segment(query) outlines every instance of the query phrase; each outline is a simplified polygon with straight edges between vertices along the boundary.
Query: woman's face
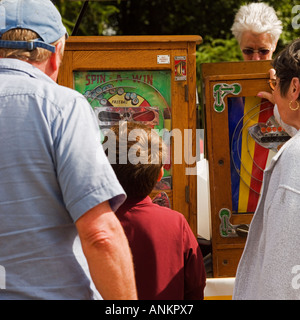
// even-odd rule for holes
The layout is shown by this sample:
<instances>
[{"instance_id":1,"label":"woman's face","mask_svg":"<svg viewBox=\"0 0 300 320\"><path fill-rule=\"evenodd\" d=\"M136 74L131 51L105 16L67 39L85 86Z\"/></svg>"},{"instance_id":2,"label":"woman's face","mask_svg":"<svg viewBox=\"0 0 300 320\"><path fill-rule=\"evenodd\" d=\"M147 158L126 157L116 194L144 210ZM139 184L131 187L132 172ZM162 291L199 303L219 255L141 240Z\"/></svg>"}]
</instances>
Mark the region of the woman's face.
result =
<instances>
[{"instance_id":1,"label":"woman's face","mask_svg":"<svg viewBox=\"0 0 300 320\"><path fill-rule=\"evenodd\" d=\"M297 108L299 101L296 101L299 96L300 87L298 78L293 78L290 83L289 88L285 96L281 95L279 84L281 79L276 78L276 84L273 93L274 100L277 105L279 114L281 118L285 123L294 127L299 130L300 128L300 108L297 110L291 110L291 108Z\"/></svg>"},{"instance_id":2,"label":"woman's face","mask_svg":"<svg viewBox=\"0 0 300 320\"><path fill-rule=\"evenodd\" d=\"M276 48L276 44L273 44L271 36L269 33L262 33L260 34L249 31L244 31L240 45L243 55L244 60L271 60L274 52Z\"/></svg>"}]
</instances>

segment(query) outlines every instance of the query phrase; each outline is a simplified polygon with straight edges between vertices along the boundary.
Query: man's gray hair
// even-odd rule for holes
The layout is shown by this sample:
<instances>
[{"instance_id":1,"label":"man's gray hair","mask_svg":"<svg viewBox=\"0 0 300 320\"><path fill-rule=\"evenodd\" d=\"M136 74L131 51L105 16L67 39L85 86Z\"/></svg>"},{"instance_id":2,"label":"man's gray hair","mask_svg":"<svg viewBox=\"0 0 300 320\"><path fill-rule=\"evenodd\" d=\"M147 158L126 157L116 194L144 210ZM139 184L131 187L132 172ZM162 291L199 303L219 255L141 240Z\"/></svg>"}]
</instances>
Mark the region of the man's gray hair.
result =
<instances>
[{"instance_id":1,"label":"man's gray hair","mask_svg":"<svg viewBox=\"0 0 300 320\"><path fill-rule=\"evenodd\" d=\"M282 32L282 22L278 18L274 9L268 5L264 3L252 3L247 5L241 6L235 17L235 19L231 30L240 45L242 37L244 31L249 31L260 34L263 33L269 33L271 36L274 46L275 46Z\"/></svg>"}]
</instances>

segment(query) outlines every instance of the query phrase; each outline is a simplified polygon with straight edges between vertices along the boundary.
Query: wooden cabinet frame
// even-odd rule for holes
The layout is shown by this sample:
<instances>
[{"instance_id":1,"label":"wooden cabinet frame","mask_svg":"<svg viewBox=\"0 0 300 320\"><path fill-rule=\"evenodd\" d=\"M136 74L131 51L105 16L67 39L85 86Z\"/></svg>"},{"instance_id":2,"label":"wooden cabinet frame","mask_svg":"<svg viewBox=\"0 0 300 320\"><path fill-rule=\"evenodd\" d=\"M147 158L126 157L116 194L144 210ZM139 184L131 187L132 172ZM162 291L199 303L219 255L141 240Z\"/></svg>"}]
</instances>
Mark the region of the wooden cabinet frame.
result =
<instances>
[{"instance_id":1,"label":"wooden cabinet frame","mask_svg":"<svg viewBox=\"0 0 300 320\"><path fill-rule=\"evenodd\" d=\"M197 126L196 119L196 45L201 43L201 36L115 36L111 37L70 37L67 42L63 62L60 71L58 80L59 84L72 88L74 88L73 71L84 71L131 70L171 70L171 82L172 129L177 128L183 132L186 129L192 129L192 140L196 142L196 130ZM196 186L196 175L185 175L186 166L183 164L176 164L172 163L173 169L173 186L172 190L168 192L173 209L183 213L187 219L195 235L197 227ZM182 56L186 57L186 67L187 71L186 80L176 81L174 76L175 64L175 57ZM189 154L189 157L195 156L196 148L194 142L192 148L188 150L182 149L182 155L184 160L184 153ZM170 56L170 63L158 63L158 56ZM196 163L191 166L196 166Z\"/></svg>"},{"instance_id":2,"label":"wooden cabinet frame","mask_svg":"<svg viewBox=\"0 0 300 320\"><path fill-rule=\"evenodd\" d=\"M250 224L254 213L233 213L231 181L229 128L228 105L228 99L235 97L255 97L259 91L270 91L267 81L269 78L270 61L247 62L239 62L207 64L202 64L202 72L205 88L205 123L206 145L206 156L209 161L210 189L212 226L212 239L213 277L235 276L237 266L245 244L246 238L234 235L222 234L221 228L223 228L221 215L227 213L222 209L228 209L231 215L224 223L235 225ZM214 95L215 86L223 83L232 87L232 89L234 84L239 84L241 88L240 92L233 93L233 89L228 90L226 94L224 92L224 108L219 109L215 108L216 100L216 94Z\"/></svg>"}]
</instances>

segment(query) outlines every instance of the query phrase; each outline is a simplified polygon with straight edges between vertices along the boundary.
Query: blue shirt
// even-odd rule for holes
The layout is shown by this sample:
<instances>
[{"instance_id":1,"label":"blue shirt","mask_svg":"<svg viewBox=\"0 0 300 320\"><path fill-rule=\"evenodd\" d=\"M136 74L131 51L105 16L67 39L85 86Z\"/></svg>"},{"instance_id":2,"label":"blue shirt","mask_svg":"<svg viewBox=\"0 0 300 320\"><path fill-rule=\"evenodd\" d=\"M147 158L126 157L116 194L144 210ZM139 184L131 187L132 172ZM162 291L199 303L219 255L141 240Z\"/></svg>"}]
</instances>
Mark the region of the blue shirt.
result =
<instances>
[{"instance_id":1,"label":"blue shirt","mask_svg":"<svg viewBox=\"0 0 300 320\"><path fill-rule=\"evenodd\" d=\"M113 210L116 210L126 197L100 145L100 134L97 122L92 109L84 97L75 91L58 85L40 70L25 62L13 59L0 59L0 222L0 299L92 299L89 280L77 261L72 249L73 243L77 233L74 222L87 211L105 200L109 200Z\"/></svg>"}]
</instances>

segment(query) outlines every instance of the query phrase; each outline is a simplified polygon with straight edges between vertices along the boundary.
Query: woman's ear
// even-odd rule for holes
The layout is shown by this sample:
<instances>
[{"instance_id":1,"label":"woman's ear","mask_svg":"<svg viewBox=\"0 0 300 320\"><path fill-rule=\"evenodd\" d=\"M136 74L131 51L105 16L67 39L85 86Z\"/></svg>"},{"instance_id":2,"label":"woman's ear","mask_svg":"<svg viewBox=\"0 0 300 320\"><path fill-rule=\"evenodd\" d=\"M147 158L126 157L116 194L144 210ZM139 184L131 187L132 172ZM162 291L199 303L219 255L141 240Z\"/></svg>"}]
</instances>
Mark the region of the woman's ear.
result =
<instances>
[{"instance_id":1,"label":"woman's ear","mask_svg":"<svg viewBox=\"0 0 300 320\"><path fill-rule=\"evenodd\" d=\"M290 85L290 89L291 99L294 101L299 99L300 91L300 82L299 78L295 77L293 78L292 79Z\"/></svg>"}]
</instances>

